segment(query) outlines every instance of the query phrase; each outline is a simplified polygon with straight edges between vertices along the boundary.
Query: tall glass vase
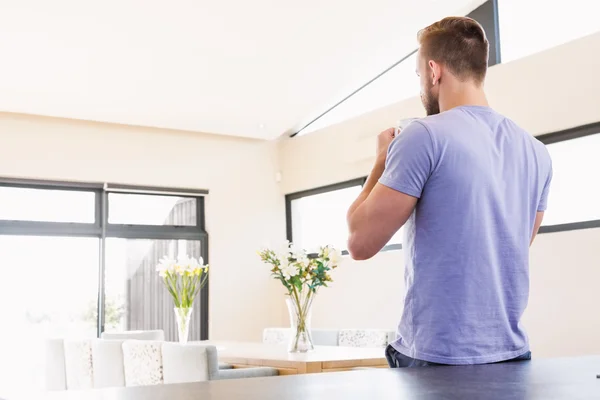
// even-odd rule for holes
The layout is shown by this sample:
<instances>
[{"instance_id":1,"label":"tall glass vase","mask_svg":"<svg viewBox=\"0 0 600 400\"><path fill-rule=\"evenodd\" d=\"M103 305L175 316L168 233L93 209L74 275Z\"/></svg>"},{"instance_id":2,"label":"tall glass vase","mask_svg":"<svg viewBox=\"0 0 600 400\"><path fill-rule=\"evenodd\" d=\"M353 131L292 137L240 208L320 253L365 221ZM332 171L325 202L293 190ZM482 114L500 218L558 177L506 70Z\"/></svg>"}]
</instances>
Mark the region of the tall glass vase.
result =
<instances>
[{"instance_id":1,"label":"tall glass vase","mask_svg":"<svg viewBox=\"0 0 600 400\"><path fill-rule=\"evenodd\" d=\"M191 318L193 309L192 307L186 308L181 308L175 307L174 309L176 321L177 322L179 343L182 344L186 344L188 340L190 323Z\"/></svg>"},{"instance_id":2,"label":"tall glass vase","mask_svg":"<svg viewBox=\"0 0 600 400\"><path fill-rule=\"evenodd\" d=\"M288 348L289 353L304 353L314 350L311 333L311 318L313 294L310 290L306 290L302 292L293 292L286 300L289 313L292 332Z\"/></svg>"}]
</instances>

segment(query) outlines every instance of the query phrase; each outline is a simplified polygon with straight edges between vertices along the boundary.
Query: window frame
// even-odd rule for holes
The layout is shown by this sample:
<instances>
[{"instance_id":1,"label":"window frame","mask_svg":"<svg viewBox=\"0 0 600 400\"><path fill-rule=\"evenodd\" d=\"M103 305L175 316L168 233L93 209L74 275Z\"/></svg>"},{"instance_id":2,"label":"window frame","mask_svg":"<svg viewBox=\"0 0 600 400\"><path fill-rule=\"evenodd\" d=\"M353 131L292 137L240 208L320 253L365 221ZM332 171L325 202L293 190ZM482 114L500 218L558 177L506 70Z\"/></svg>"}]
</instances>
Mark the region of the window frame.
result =
<instances>
[{"instance_id":1,"label":"window frame","mask_svg":"<svg viewBox=\"0 0 600 400\"><path fill-rule=\"evenodd\" d=\"M315 188L287 194L285 197L286 223L286 234L287 240L293 243L293 226L292 205L292 201L303 198L335 191L357 186L363 187L368 177L359 178ZM401 243L385 245L380 252L402 249L402 244ZM348 250L343 250L341 255L349 255Z\"/></svg>"},{"instance_id":2,"label":"window frame","mask_svg":"<svg viewBox=\"0 0 600 400\"><path fill-rule=\"evenodd\" d=\"M49 222L35 221L0 220L0 235L21 236L87 237L99 238L98 305L97 335L99 338L104 331L105 308L106 238L165 240L199 240L201 255L207 264L209 259L208 242L208 234L205 228L205 198L209 190L195 190L184 188L169 188L101 183L70 182L4 178L0 177L0 187L13 187L29 189L77 191L91 192L95 193L94 223ZM138 194L194 198L196 202L196 226L108 224L109 193ZM200 294L200 332L201 340L207 340L209 331L209 279Z\"/></svg>"},{"instance_id":3,"label":"window frame","mask_svg":"<svg viewBox=\"0 0 600 400\"><path fill-rule=\"evenodd\" d=\"M596 134L600 135L600 121L592 123L536 136L544 145L548 145L572 140L588 136L596 135ZM600 228L600 219L591 220L551 225L542 225L539 230L539 234L563 232L576 230L587 229ZM552 192L552 185L550 188L550 192Z\"/></svg>"}]
</instances>

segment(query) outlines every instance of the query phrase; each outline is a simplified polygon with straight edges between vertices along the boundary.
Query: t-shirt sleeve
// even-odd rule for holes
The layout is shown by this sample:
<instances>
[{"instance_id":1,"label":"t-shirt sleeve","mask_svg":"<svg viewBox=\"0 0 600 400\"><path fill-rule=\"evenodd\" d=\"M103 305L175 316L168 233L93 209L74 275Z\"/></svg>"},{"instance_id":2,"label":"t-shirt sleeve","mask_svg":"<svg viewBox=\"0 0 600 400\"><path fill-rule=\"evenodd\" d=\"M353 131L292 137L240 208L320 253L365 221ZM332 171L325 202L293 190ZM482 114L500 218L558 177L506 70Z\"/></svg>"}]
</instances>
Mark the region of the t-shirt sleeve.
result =
<instances>
[{"instance_id":1,"label":"t-shirt sleeve","mask_svg":"<svg viewBox=\"0 0 600 400\"><path fill-rule=\"evenodd\" d=\"M547 210L549 192L553 175L553 172L552 165L550 165L549 173L544 186L540 199L537 210L539 212L543 212Z\"/></svg>"},{"instance_id":2,"label":"t-shirt sleeve","mask_svg":"<svg viewBox=\"0 0 600 400\"><path fill-rule=\"evenodd\" d=\"M385 169L378 182L384 185L395 190L417 198L420 198L425 185L433 170L435 163L434 148L432 138L429 131L421 122L415 121L407 126L392 142L388 150Z\"/></svg>"}]
</instances>

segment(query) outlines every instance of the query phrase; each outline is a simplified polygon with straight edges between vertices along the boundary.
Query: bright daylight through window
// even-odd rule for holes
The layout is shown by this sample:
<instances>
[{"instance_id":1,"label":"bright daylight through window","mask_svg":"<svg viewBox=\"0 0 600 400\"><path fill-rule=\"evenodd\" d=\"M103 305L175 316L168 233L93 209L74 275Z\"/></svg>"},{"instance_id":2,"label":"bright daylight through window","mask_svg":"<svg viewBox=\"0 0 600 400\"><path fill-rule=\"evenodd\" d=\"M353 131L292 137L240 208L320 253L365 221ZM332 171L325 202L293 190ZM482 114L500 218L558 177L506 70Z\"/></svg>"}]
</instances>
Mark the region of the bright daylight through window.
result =
<instances>
[{"instance_id":1,"label":"bright daylight through window","mask_svg":"<svg viewBox=\"0 0 600 400\"><path fill-rule=\"evenodd\" d=\"M600 14L600 2L596 0L573 0L566 2L539 0L498 0L500 38L502 62L507 62L533 54L568 42L599 31L598 15Z\"/></svg>"},{"instance_id":2,"label":"bright daylight through window","mask_svg":"<svg viewBox=\"0 0 600 400\"><path fill-rule=\"evenodd\" d=\"M547 147L552 159L553 167L553 176L551 189L548 202L548 209L545 214L543 226L596 220L600 220L600 186L594 176L600 169L600 159L598 155L600 148L600 133L575 139L549 144Z\"/></svg>"},{"instance_id":3,"label":"bright daylight through window","mask_svg":"<svg viewBox=\"0 0 600 400\"><path fill-rule=\"evenodd\" d=\"M203 229L204 198L104 192L101 185L89 189L80 187L31 185L0 182L0 256L5 267L0 284L0 312L5 329L0 330L0 390L5 392L18 387L43 388L45 343L46 338L92 338L98 336L100 320L105 331L164 329L167 341L177 337L172 301L156 271L156 265L163 256L177 257L183 255L206 258L207 236ZM190 338L197 341L206 335L205 305L201 295L194 307ZM99 293L104 299L104 314L98 317ZM105 200L109 217L103 219L101 211ZM101 238L104 225L107 238ZM104 263L101 257L104 239ZM104 275L104 283L98 279Z\"/></svg>"},{"instance_id":4,"label":"bright daylight through window","mask_svg":"<svg viewBox=\"0 0 600 400\"><path fill-rule=\"evenodd\" d=\"M330 245L340 250L347 250L348 230L346 220L346 214L351 204L358 196L362 189L362 183L356 183L346 187L327 190L317 193L304 195L300 193L288 196L291 212L289 217L291 221L291 240L300 247L310 252L316 251L319 246ZM388 245L397 245L401 243L402 229L393 236Z\"/></svg>"}]
</instances>

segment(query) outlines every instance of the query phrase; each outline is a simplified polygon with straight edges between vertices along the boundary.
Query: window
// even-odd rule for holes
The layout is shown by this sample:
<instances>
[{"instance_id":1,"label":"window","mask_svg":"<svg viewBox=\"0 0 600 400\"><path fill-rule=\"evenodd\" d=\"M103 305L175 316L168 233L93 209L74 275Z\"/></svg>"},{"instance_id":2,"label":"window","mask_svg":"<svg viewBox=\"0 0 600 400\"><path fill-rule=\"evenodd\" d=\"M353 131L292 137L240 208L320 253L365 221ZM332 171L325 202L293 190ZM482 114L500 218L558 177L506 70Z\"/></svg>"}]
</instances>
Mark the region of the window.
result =
<instances>
[{"instance_id":1,"label":"window","mask_svg":"<svg viewBox=\"0 0 600 400\"><path fill-rule=\"evenodd\" d=\"M358 179L329 186L296 193L286 196L286 202L288 222L288 239L300 247L310 252L315 252L320 246L331 245L337 249L345 251L348 237L348 232L346 220L346 214L350 206L360 193L364 182L364 178ZM400 248L402 234L400 230L390 241L385 249Z\"/></svg>"},{"instance_id":2,"label":"window","mask_svg":"<svg viewBox=\"0 0 600 400\"><path fill-rule=\"evenodd\" d=\"M95 193L91 191L55 190L46 190L18 187L0 186L0 220L40 221L51 222L93 223L95 219L94 210Z\"/></svg>"},{"instance_id":3,"label":"window","mask_svg":"<svg viewBox=\"0 0 600 400\"><path fill-rule=\"evenodd\" d=\"M546 140L551 139L552 143L547 145L553 164L553 178L549 196L549 201L543 224L545 227L570 224L574 227L589 224L594 221L600 221L600 186L596 184L597 171L600 171L600 159L597 155L600 151L600 134L589 134L596 132L600 133L600 123L595 126L577 128L566 133L551 134L541 138ZM568 139L562 139L567 135Z\"/></svg>"},{"instance_id":4,"label":"window","mask_svg":"<svg viewBox=\"0 0 600 400\"><path fill-rule=\"evenodd\" d=\"M551 48L596 32L600 31L600 26L597 21L600 10L600 3L596 0L574 0L567 2L553 2L542 0L498 0L502 61L506 62L520 58Z\"/></svg>"},{"instance_id":5,"label":"window","mask_svg":"<svg viewBox=\"0 0 600 400\"><path fill-rule=\"evenodd\" d=\"M187 226L196 226L196 202L194 198L186 198L175 196L145 195L135 194L109 193L109 199L108 222L112 224L162 225Z\"/></svg>"},{"instance_id":6,"label":"window","mask_svg":"<svg viewBox=\"0 0 600 400\"><path fill-rule=\"evenodd\" d=\"M0 312L4 329L0 329L0 373L3 378L0 382L0 390L21 390L26 387L43 388L45 339L51 337L97 337L97 320L95 316L98 298L99 238L0 235L0 259L3 267L0 282Z\"/></svg>"},{"instance_id":7,"label":"window","mask_svg":"<svg viewBox=\"0 0 600 400\"><path fill-rule=\"evenodd\" d=\"M159 192L154 187L151 194L139 194L144 188L131 188L136 193L114 193L109 185L17 181L0 179L0 259L4 267L0 287L0 314L4 325L11 328L0 331L0 373L4 378L0 383L0 392L27 387L43 389L45 340L50 337L96 337L104 330L164 329L167 340L176 338L176 326L173 320L173 306L155 270L158 260L164 256L186 255L207 258L208 239L204 227L204 192L175 189ZM190 332L192 340L206 339L208 335L208 294L207 285L194 306L195 317ZM26 350L20 345L17 352L10 344L27 342Z\"/></svg>"},{"instance_id":8,"label":"window","mask_svg":"<svg viewBox=\"0 0 600 400\"><path fill-rule=\"evenodd\" d=\"M173 310L173 302L168 292L164 289L162 280L156 272L156 266L162 257L167 256L174 258L185 255L197 258L202 256L202 242L198 240L160 240L108 238L106 244L105 307L105 331L142 330L163 329L167 340L177 340L177 328ZM199 303L203 300L196 300L190 330L190 340L201 340L201 324L202 312Z\"/></svg>"}]
</instances>

